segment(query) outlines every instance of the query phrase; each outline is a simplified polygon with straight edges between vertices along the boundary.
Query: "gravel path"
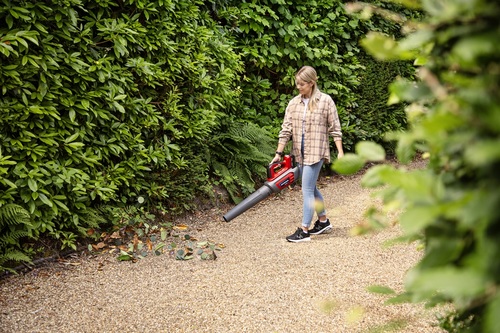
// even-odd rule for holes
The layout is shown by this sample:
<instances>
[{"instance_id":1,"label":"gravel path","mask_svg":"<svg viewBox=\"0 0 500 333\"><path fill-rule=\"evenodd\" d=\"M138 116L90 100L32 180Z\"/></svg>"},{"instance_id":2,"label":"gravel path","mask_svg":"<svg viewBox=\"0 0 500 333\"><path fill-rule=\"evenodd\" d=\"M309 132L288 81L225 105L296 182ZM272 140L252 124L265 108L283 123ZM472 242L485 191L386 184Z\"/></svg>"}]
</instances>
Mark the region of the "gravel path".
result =
<instances>
[{"instance_id":1,"label":"gravel path","mask_svg":"<svg viewBox=\"0 0 500 333\"><path fill-rule=\"evenodd\" d=\"M72 260L71 265L54 264L39 268L23 275L5 278L0 281L0 332L107 332L368 332L406 332L431 333L443 331L433 326L434 314L425 310L422 305L383 305L385 297L368 292L366 288L371 285L386 285L400 292L405 271L416 263L420 257L415 244L384 247L382 243L398 234L397 226L370 236L350 237L349 230L363 219L364 210L373 202L369 191L360 187L358 175L344 178L336 177L322 180L322 190L334 229L330 234L313 236L311 242L294 244L286 242L284 237L294 231L299 224L301 211L301 195L298 189L287 190L266 200L228 223L213 218L204 221L202 229L190 233L200 239L210 239L224 244L225 248L219 252L217 260L202 261L197 258L189 261L178 261L167 255L150 256L136 262L118 262L114 256L102 255L91 258L80 257ZM391 320L397 323L393 326L385 325Z\"/></svg>"}]
</instances>

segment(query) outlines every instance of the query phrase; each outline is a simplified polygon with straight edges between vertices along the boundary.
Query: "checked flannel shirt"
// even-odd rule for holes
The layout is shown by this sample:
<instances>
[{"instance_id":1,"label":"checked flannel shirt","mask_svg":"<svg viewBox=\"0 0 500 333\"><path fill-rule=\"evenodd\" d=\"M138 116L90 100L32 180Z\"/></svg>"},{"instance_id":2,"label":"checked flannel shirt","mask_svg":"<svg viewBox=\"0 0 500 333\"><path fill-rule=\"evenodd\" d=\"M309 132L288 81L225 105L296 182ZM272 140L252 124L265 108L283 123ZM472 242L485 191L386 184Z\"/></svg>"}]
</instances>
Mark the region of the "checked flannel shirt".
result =
<instances>
[{"instance_id":1,"label":"checked flannel shirt","mask_svg":"<svg viewBox=\"0 0 500 333\"><path fill-rule=\"evenodd\" d=\"M279 143L286 145L291 138L293 143L292 152L298 163L302 163L305 165L312 165L324 159L326 163L330 163L330 155L329 136L333 137L334 141L342 140L341 126L335 104L332 98L328 95L317 90L309 102L309 106L304 119L304 112L305 104L300 94L295 96L289 103L285 111L284 119L281 130L279 134ZM302 133L304 133L304 157L301 156L301 149ZM312 98L316 100L316 108L310 111L311 102Z\"/></svg>"}]
</instances>

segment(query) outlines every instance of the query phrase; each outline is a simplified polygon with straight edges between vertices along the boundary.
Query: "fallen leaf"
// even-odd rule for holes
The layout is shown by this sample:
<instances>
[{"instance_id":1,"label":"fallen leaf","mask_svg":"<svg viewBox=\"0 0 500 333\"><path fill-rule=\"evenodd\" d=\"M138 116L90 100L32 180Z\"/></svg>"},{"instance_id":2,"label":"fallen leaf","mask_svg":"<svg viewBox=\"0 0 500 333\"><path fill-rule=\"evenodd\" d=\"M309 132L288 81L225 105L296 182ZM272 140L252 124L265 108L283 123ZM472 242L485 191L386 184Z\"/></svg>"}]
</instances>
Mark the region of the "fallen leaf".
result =
<instances>
[{"instance_id":1,"label":"fallen leaf","mask_svg":"<svg viewBox=\"0 0 500 333\"><path fill-rule=\"evenodd\" d=\"M137 249L139 242L138 235L136 234L134 235L133 244L133 249L136 250L137 250Z\"/></svg>"},{"instance_id":2,"label":"fallen leaf","mask_svg":"<svg viewBox=\"0 0 500 333\"><path fill-rule=\"evenodd\" d=\"M92 244L92 248L97 251L98 250L102 249L107 245L103 242L101 242L97 244Z\"/></svg>"},{"instance_id":3,"label":"fallen leaf","mask_svg":"<svg viewBox=\"0 0 500 333\"><path fill-rule=\"evenodd\" d=\"M114 239L118 239L121 238L120 233L117 231L113 232L110 236L110 238Z\"/></svg>"},{"instance_id":4,"label":"fallen leaf","mask_svg":"<svg viewBox=\"0 0 500 333\"><path fill-rule=\"evenodd\" d=\"M173 229L179 231L184 231L188 229L188 226L183 224L181 224L174 226Z\"/></svg>"}]
</instances>

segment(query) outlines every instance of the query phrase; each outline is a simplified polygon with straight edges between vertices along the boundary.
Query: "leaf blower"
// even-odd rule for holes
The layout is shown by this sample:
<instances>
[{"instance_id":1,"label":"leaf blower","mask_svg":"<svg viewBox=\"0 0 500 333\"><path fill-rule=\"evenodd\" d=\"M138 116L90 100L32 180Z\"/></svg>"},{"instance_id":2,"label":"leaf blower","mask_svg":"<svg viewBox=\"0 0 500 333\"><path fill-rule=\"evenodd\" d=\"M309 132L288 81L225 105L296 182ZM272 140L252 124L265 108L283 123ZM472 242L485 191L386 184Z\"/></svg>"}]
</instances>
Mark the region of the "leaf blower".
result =
<instances>
[{"instance_id":1,"label":"leaf blower","mask_svg":"<svg viewBox=\"0 0 500 333\"><path fill-rule=\"evenodd\" d=\"M294 183L299 177L299 173L300 173L298 165L295 165L295 160L293 156L285 155L282 161L270 164L267 170L267 180L264 185L254 192L248 197L242 201L223 216L224 220L228 222L254 206L258 203L266 198L273 193L277 193Z\"/></svg>"}]
</instances>

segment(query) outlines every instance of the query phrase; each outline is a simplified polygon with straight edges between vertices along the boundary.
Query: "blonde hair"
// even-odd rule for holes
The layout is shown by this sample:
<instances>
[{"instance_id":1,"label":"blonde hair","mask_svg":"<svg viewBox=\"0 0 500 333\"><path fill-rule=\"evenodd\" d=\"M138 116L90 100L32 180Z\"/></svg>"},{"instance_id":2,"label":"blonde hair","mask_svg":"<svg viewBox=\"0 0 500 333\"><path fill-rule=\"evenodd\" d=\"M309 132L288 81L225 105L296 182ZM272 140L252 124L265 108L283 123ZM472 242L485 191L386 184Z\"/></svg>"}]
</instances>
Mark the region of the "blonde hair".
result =
<instances>
[{"instance_id":1,"label":"blonde hair","mask_svg":"<svg viewBox=\"0 0 500 333\"><path fill-rule=\"evenodd\" d=\"M316 99L312 98L319 89L318 90L317 83L317 79L318 79L316 71L313 67L309 66L303 66L303 67L299 69L295 76L296 79L299 79L307 83L313 83L313 86L311 92L311 98L309 102L309 108L312 112L316 107Z\"/></svg>"}]
</instances>

